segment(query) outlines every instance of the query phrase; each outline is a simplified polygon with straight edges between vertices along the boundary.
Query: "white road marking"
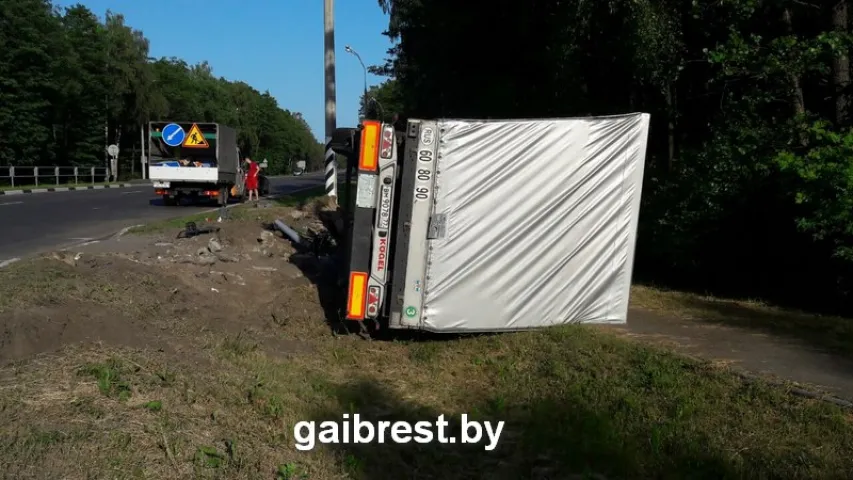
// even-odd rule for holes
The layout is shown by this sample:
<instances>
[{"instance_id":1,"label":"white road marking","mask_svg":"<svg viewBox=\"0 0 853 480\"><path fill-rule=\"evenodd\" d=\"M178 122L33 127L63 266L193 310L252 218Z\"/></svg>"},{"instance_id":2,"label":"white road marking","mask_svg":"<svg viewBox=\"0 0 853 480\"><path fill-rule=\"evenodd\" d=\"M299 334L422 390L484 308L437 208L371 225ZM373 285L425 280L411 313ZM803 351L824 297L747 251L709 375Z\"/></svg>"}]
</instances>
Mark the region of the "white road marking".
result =
<instances>
[{"instance_id":1,"label":"white road marking","mask_svg":"<svg viewBox=\"0 0 853 480\"><path fill-rule=\"evenodd\" d=\"M87 241L76 246L84 246L98 243L101 241L97 240L90 240L92 241Z\"/></svg>"},{"instance_id":2,"label":"white road marking","mask_svg":"<svg viewBox=\"0 0 853 480\"><path fill-rule=\"evenodd\" d=\"M90 241L94 239L91 237L74 237L69 240L80 241Z\"/></svg>"},{"instance_id":3,"label":"white road marking","mask_svg":"<svg viewBox=\"0 0 853 480\"><path fill-rule=\"evenodd\" d=\"M20 260L20 258L11 258L0 262L0 268L3 268L8 266Z\"/></svg>"},{"instance_id":4,"label":"white road marking","mask_svg":"<svg viewBox=\"0 0 853 480\"><path fill-rule=\"evenodd\" d=\"M22 204L25 202L19 201L15 202L10 202L0 203L0 206L11 205Z\"/></svg>"},{"instance_id":5,"label":"white road marking","mask_svg":"<svg viewBox=\"0 0 853 480\"><path fill-rule=\"evenodd\" d=\"M129 191L121 192L123 196L124 195L137 193L141 193L144 191L140 190L136 190L138 191Z\"/></svg>"}]
</instances>

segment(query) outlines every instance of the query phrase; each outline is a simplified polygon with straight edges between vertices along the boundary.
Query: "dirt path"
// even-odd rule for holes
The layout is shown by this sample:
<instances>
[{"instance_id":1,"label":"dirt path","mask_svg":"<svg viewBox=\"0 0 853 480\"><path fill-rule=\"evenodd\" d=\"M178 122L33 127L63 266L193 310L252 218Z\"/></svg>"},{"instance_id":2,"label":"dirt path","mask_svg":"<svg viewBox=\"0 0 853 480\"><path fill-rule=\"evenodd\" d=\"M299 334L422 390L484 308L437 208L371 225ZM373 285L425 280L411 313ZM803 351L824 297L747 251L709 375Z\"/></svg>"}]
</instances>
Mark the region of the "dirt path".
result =
<instances>
[{"instance_id":1,"label":"dirt path","mask_svg":"<svg viewBox=\"0 0 853 480\"><path fill-rule=\"evenodd\" d=\"M642 308L631 308L628 325L617 328L630 336L652 342L661 342L669 344L679 351L700 357L729 364L733 367L809 386L844 399L853 400L853 361L840 355L812 346L805 342L758 330L696 319L687 319L674 315Z\"/></svg>"}]
</instances>

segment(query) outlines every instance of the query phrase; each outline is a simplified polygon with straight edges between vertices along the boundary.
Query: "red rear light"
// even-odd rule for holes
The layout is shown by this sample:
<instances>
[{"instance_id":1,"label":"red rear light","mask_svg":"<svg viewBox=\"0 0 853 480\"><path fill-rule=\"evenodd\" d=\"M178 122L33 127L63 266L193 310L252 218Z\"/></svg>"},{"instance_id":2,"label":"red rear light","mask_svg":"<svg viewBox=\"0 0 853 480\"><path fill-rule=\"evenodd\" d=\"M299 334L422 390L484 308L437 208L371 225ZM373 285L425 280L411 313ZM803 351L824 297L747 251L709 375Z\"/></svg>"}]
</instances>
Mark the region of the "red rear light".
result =
<instances>
[{"instance_id":1,"label":"red rear light","mask_svg":"<svg viewBox=\"0 0 853 480\"><path fill-rule=\"evenodd\" d=\"M379 307L380 291L379 287L372 286L368 288L367 305L367 317L374 318L378 315Z\"/></svg>"},{"instance_id":2,"label":"red rear light","mask_svg":"<svg viewBox=\"0 0 853 480\"><path fill-rule=\"evenodd\" d=\"M385 159L389 159L392 157L394 138L395 137L394 132L393 126L387 125L383 129L381 143L380 154L381 158Z\"/></svg>"}]
</instances>

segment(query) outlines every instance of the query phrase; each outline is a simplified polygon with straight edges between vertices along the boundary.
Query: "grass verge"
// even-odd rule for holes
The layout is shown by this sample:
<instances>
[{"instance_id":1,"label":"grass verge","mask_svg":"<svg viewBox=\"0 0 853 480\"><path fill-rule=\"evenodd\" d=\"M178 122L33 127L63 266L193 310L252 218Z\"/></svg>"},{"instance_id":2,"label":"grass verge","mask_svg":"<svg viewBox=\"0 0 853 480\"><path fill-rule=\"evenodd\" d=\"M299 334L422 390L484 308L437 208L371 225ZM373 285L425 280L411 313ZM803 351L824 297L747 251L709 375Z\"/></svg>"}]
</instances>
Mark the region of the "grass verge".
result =
<instances>
[{"instance_id":1,"label":"grass verge","mask_svg":"<svg viewBox=\"0 0 853 480\"><path fill-rule=\"evenodd\" d=\"M130 229L127 233L134 234L153 234L182 228L189 222L194 222L200 225L206 223L215 222L218 213L213 208L209 211L157 221ZM277 206L295 207L325 194L324 186L318 186L273 199L272 203ZM229 218L241 219L264 214L263 210L254 209L249 203L234 206L229 209Z\"/></svg>"},{"instance_id":2,"label":"grass verge","mask_svg":"<svg viewBox=\"0 0 853 480\"><path fill-rule=\"evenodd\" d=\"M853 357L853 321L841 317L820 315L779 308L753 301L733 300L639 286L633 286L632 291L632 305L685 318L693 318L716 323L762 331L808 342L814 347Z\"/></svg>"},{"instance_id":3,"label":"grass verge","mask_svg":"<svg viewBox=\"0 0 853 480\"><path fill-rule=\"evenodd\" d=\"M192 364L155 351L68 349L59 356L6 370L0 393L0 421L6 428L0 452L15 479L57 474L69 478L120 476L124 478L310 478L314 479L429 478L841 478L853 468L853 425L849 413L821 402L789 397L783 390L760 383L747 384L725 370L582 327L560 327L545 331L426 342L367 342L349 338L328 338L319 320L315 323L289 322L281 335L310 342L314 353L277 360L267 356L247 339L227 339L207 346L208 361ZM487 453L482 445L392 444L319 445L309 453L296 450L292 428L298 420L340 420L343 413L360 413L363 419L423 421L446 413L457 438L459 414L506 423L497 449Z\"/></svg>"},{"instance_id":4,"label":"grass verge","mask_svg":"<svg viewBox=\"0 0 853 480\"><path fill-rule=\"evenodd\" d=\"M524 478L848 478L853 468L853 421L850 412L822 402L789 396L783 389L760 382L749 383L722 367L692 360L596 329L574 326L514 334L367 342L354 337L330 337L315 288L306 282L292 284L277 276L265 281L279 291L291 290L286 304L275 304L272 335L300 345L287 353L262 348L264 337L249 330L225 332L191 323L200 316L216 317L211 324L237 324L220 299L232 286L206 298L171 281L174 270L106 260L75 268L54 262L51 270L33 260L0 272L0 321L21 311L47 310L48 324L65 337L80 317L103 312L102 326L114 323L116 315L137 310L127 335L137 339L168 331L168 339L134 340L137 349L67 347L57 353L0 368L0 457L8 478L219 478L223 479ZM431 421L444 413L457 439L461 413L478 420L506 421L497 449L485 452L483 445L396 444L319 444L309 452L298 451L293 426L300 420L341 420L343 414L359 413L365 420ZM677 308L678 295L638 289L633 301L648 308ZM175 320L161 312L165 305L186 306ZM28 339L37 344L39 325L27 321ZM311 199L307 190L302 198L280 199L285 206ZM250 216L263 215L263 209L236 208ZM256 295L246 309L262 301ZM180 349L165 348L173 339Z\"/></svg>"}]
</instances>

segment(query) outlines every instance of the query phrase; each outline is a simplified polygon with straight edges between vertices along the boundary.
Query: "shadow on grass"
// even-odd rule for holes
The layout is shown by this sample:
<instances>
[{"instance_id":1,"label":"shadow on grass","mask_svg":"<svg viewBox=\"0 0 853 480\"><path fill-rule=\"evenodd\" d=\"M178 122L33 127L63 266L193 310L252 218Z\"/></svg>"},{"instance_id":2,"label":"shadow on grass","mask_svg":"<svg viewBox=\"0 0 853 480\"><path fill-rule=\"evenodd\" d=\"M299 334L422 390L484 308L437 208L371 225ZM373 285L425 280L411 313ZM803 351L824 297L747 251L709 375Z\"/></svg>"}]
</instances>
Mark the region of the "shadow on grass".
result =
<instances>
[{"instance_id":1,"label":"shadow on grass","mask_svg":"<svg viewBox=\"0 0 853 480\"><path fill-rule=\"evenodd\" d=\"M298 252L292 255L289 260L315 285L326 323L334 334L345 334L359 331L359 324L345 320L343 309L346 298L344 278L345 260L344 250L340 245L342 241L341 226L338 213L324 208L321 203L325 193L325 186L318 187L276 200L279 205L297 208L304 211L309 205L313 204L313 213L325 227L326 232L299 232L305 244ZM343 187L339 183L339 190Z\"/></svg>"},{"instance_id":2,"label":"shadow on grass","mask_svg":"<svg viewBox=\"0 0 853 480\"><path fill-rule=\"evenodd\" d=\"M677 444L672 439L657 435L654 425L646 432L627 432L608 409L594 410L571 402L570 398L507 399L482 391L482 402L472 406L465 412L445 412L445 419L449 424L446 436L461 439L461 413L467 413L468 420L491 421L493 433L499 422L505 422L496 448L490 452L485 449L490 442L487 435L477 444L408 443L396 444L391 442L391 428L386 429L384 444L340 444L329 446L338 452L341 465L353 478L464 479L520 479L681 478L704 479L743 478L744 469L725 461L718 452L710 451L700 442ZM386 386L372 381L361 381L338 388L336 392L340 410L318 414L316 420L341 420L341 412L358 412L362 421L409 421L435 421L442 413L401 398ZM468 433L475 436L475 430L469 426Z\"/></svg>"},{"instance_id":3,"label":"shadow on grass","mask_svg":"<svg viewBox=\"0 0 853 480\"><path fill-rule=\"evenodd\" d=\"M747 383L726 370L579 326L570 326L538 331L461 340L457 342L421 342L388 349L380 365L370 365L350 381L330 387L335 400L308 418L340 421L344 412L374 421L434 421L442 413L452 426L450 435L460 439L461 414L478 421L505 422L497 449L486 451L483 444L391 443L389 428L384 444L326 444L353 478L520 479L640 478L707 479L736 478L842 478L853 466L849 453L853 429L846 412L826 404L793 399L784 391L761 382Z\"/></svg>"},{"instance_id":4,"label":"shadow on grass","mask_svg":"<svg viewBox=\"0 0 853 480\"><path fill-rule=\"evenodd\" d=\"M290 256L289 261L298 267L305 277L315 285L318 293L318 299L324 313L324 319L333 334L344 334L358 332L357 326L344 320L343 307L345 300L345 285L341 284L339 267L340 263L332 256L319 256L308 253L296 253Z\"/></svg>"}]
</instances>

